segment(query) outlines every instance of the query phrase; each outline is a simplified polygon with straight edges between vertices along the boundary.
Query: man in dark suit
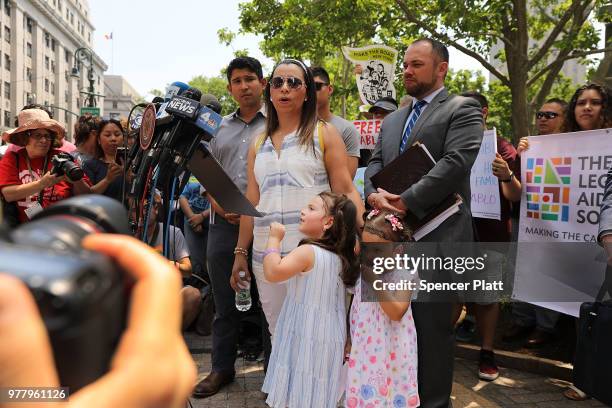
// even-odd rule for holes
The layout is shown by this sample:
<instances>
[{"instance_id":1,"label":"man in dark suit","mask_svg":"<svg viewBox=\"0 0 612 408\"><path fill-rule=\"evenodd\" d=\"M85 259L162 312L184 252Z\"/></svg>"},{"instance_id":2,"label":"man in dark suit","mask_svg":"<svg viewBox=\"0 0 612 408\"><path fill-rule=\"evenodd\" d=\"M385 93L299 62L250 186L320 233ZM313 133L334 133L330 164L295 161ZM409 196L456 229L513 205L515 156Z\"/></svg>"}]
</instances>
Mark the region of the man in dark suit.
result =
<instances>
[{"instance_id":1,"label":"man in dark suit","mask_svg":"<svg viewBox=\"0 0 612 408\"><path fill-rule=\"evenodd\" d=\"M470 207L470 172L479 150L483 135L483 118L479 104L473 99L448 94L444 86L444 80L448 70L448 49L442 44L432 39L421 39L412 43L407 49L403 64L403 78L407 93L413 97L412 104L387 116L383 123L377 144L365 174L365 197L371 207L403 213L409 212L421 218L453 192L460 194L464 201L458 213L450 217L436 229L421 240L431 242L469 242L474 240ZM416 302L412 305L418 340L418 376L421 407L451 407L450 394L452 389L454 336L451 321L452 303L439 302ZM434 168L418 182L399 195L392 194L381 189L376 190L369 179L416 141L423 143L437 162Z\"/></svg>"}]
</instances>

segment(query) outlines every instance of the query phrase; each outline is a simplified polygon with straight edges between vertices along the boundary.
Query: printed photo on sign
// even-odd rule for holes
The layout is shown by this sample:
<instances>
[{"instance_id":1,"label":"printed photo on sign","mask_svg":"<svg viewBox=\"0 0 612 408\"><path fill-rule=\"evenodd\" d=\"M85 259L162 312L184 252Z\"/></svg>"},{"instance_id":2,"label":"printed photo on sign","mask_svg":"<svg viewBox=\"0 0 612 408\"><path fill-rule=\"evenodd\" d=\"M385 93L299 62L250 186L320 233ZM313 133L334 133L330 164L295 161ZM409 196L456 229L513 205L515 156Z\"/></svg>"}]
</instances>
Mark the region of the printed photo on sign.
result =
<instances>
[{"instance_id":1,"label":"printed photo on sign","mask_svg":"<svg viewBox=\"0 0 612 408\"><path fill-rule=\"evenodd\" d=\"M359 48L342 47L345 58L357 65L361 65L362 70L360 74L356 74L357 85L361 101L365 104L371 105L383 97L389 97L396 98L396 91L393 84L395 76L395 67L398 55L398 51L390 47L383 45L371 45Z\"/></svg>"}]
</instances>

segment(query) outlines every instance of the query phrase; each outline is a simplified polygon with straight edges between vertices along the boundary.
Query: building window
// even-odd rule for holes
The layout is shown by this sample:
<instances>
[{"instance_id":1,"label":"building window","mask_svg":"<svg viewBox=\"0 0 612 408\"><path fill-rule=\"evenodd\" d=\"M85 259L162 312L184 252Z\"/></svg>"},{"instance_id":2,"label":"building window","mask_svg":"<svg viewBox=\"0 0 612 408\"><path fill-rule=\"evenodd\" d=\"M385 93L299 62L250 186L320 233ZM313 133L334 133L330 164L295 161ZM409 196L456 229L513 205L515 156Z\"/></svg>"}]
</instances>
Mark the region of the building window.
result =
<instances>
[{"instance_id":1,"label":"building window","mask_svg":"<svg viewBox=\"0 0 612 408\"><path fill-rule=\"evenodd\" d=\"M11 13L11 6L9 1L5 1L4 7L4 11L6 15L10 17Z\"/></svg>"},{"instance_id":2,"label":"building window","mask_svg":"<svg viewBox=\"0 0 612 408\"><path fill-rule=\"evenodd\" d=\"M54 53L56 50L56 41L53 37L51 40L51 48Z\"/></svg>"},{"instance_id":3,"label":"building window","mask_svg":"<svg viewBox=\"0 0 612 408\"><path fill-rule=\"evenodd\" d=\"M54 73L55 73L55 63L52 59L51 64L51 72Z\"/></svg>"},{"instance_id":4,"label":"building window","mask_svg":"<svg viewBox=\"0 0 612 408\"><path fill-rule=\"evenodd\" d=\"M91 43L91 32L88 32L88 42Z\"/></svg>"},{"instance_id":5,"label":"building window","mask_svg":"<svg viewBox=\"0 0 612 408\"><path fill-rule=\"evenodd\" d=\"M69 15L70 13L68 7L66 10L66 20L69 20Z\"/></svg>"},{"instance_id":6,"label":"building window","mask_svg":"<svg viewBox=\"0 0 612 408\"><path fill-rule=\"evenodd\" d=\"M44 90L47 92L49 92L49 81L50 80L46 79L44 81Z\"/></svg>"},{"instance_id":7,"label":"building window","mask_svg":"<svg viewBox=\"0 0 612 408\"><path fill-rule=\"evenodd\" d=\"M117 101L113 101L112 104L112 108L114 109L118 109L118 105Z\"/></svg>"},{"instance_id":8,"label":"building window","mask_svg":"<svg viewBox=\"0 0 612 408\"><path fill-rule=\"evenodd\" d=\"M32 33L33 29L33 21L28 16L26 19L27 32L30 33Z\"/></svg>"},{"instance_id":9,"label":"building window","mask_svg":"<svg viewBox=\"0 0 612 408\"><path fill-rule=\"evenodd\" d=\"M5 81L4 84L4 95L5 99L10 99L11 95L11 85L10 83Z\"/></svg>"},{"instance_id":10,"label":"building window","mask_svg":"<svg viewBox=\"0 0 612 408\"><path fill-rule=\"evenodd\" d=\"M26 68L26 78L29 83L33 82L32 81L32 71L30 67Z\"/></svg>"},{"instance_id":11,"label":"building window","mask_svg":"<svg viewBox=\"0 0 612 408\"><path fill-rule=\"evenodd\" d=\"M4 111L4 126L7 127L11 127L11 118L10 111Z\"/></svg>"},{"instance_id":12,"label":"building window","mask_svg":"<svg viewBox=\"0 0 612 408\"><path fill-rule=\"evenodd\" d=\"M4 57L5 63L5 69L8 71L10 71L11 64L11 60L9 55L7 54L5 54L5 59Z\"/></svg>"},{"instance_id":13,"label":"building window","mask_svg":"<svg viewBox=\"0 0 612 408\"><path fill-rule=\"evenodd\" d=\"M45 43L47 48L51 47L50 46L50 37L49 33L45 33Z\"/></svg>"},{"instance_id":14,"label":"building window","mask_svg":"<svg viewBox=\"0 0 612 408\"><path fill-rule=\"evenodd\" d=\"M65 102L67 105L70 101L70 95L68 91L65 91Z\"/></svg>"},{"instance_id":15,"label":"building window","mask_svg":"<svg viewBox=\"0 0 612 408\"><path fill-rule=\"evenodd\" d=\"M51 82L51 94L54 95L55 95L55 83L53 82Z\"/></svg>"},{"instance_id":16,"label":"building window","mask_svg":"<svg viewBox=\"0 0 612 408\"><path fill-rule=\"evenodd\" d=\"M66 48L65 51L65 62L68 64L70 64L71 60L71 54Z\"/></svg>"},{"instance_id":17,"label":"building window","mask_svg":"<svg viewBox=\"0 0 612 408\"><path fill-rule=\"evenodd\" d=\"M32 56L32 44L28 42L26 45L26 55L31 58Z\"/></svg>"},{"instance_id":18,"label":"building window","mask_svg":"<svg viewBox=\"0 0 612 408\"><path fill-rule=\"evenodd\" d=\"M58 0L58 9L61 14L62 11L62 4L61 0Z\"/></svg>"},{"instance_id":19,"label":"building window","mask_svg":"<svg viewBox=\"0 0 612 408\"><path fill-rule=\"evenodd\" d=\"M45 56L45 66L46 70L49 70L50 68L50 60L48 56Z\"/></svg>"},{"instance_id":20,"label":"building window","mask_svg":"<svg viewBox=\"0 0 612 408\"><path fill-rule=\"evenodd\" d=\"M73 26L74 24L74 15L71 11L70 13L70 21Z\"/></svg>"},{"instance_id":21,"label":"building window","mask_svg":"<svg viewBox=\"0 0 612 408\"><path fill-rule=\"evenodd\" d=\"M9 43L11 42L11 29L9 27L5 26L4 28L4 32L5 40L8 44Z\"/></svg>"}]
</instances>

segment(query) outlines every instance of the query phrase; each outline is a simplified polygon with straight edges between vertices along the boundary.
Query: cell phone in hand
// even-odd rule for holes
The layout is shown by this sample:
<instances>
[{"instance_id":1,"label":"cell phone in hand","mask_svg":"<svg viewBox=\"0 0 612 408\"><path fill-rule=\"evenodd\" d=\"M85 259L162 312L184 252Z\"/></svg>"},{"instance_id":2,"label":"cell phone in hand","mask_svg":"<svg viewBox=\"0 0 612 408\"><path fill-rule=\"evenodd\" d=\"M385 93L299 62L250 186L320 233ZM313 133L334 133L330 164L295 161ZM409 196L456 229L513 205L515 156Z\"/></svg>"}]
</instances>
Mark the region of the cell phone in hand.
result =
<instances>
[{"instance_id":1,"label":"cell phone in hand","mask_svg":"<svg viewBox=\"0 0 612 408\"><path fill-rule=\"evenodd\" d=\"M128 148L123 146L119 146L116 151L115 158L115 162L118 164L122 165L125 158L128 152Z\"/></svg>"}]
</instances>

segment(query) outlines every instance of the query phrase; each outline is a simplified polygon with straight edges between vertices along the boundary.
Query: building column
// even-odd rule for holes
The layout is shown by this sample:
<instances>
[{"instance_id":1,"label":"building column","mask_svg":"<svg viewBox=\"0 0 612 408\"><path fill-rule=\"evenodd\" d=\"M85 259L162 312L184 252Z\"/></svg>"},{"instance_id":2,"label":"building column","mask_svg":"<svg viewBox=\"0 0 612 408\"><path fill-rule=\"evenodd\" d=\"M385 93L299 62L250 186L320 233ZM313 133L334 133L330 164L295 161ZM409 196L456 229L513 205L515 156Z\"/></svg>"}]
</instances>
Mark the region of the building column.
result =
<instances>
[{"instance_id":1,"label":"building column","mask_svg":"<svg viewBox=\"0 0 612 408\"><path fill-rule=\"evenodd\" d=\"M23 12L14 1L10 1L12 10L11 17L11 74L10 78L11 88L11 112L18 113L25 104L24 92L24 78L25 80L24 65L25 52L24 45L24 17Z\"/></svg>"}]
</instances>

